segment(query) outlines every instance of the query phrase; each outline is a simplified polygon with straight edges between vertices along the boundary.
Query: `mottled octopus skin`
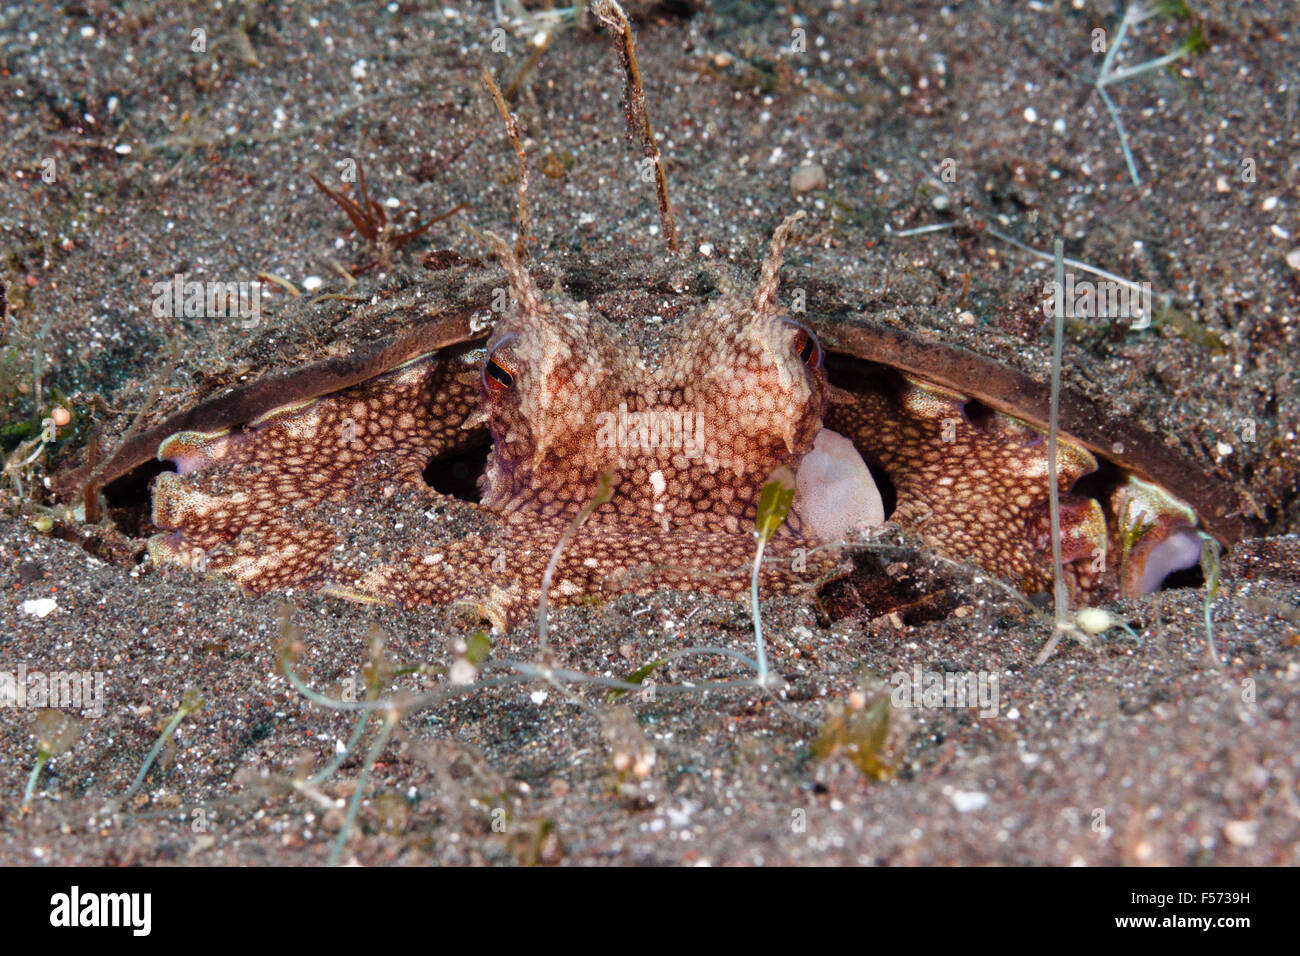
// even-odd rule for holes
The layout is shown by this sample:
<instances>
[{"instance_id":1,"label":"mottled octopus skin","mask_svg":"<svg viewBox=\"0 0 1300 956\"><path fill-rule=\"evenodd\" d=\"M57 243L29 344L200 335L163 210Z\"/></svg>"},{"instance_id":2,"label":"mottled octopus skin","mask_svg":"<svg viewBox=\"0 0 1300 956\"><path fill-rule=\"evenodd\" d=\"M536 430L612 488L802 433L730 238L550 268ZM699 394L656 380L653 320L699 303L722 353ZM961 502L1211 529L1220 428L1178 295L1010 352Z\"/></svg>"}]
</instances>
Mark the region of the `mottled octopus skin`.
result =
<instances>
[{"instance_id":1,"label":"mottled octopus skin","mask_svg":"<svg viewBox=\"0 0 1300 956\"><path fill-rule=\"evenodd\" d=\"M861 394L853 405L834 408L828 424L870 451L894 480L899 502L891 519L918 534L938 551L958 556L1016 582L1028 594L1051 587L1049 492L1045 435L1037 429L1007 415L993 415L977 424L965 415L965 397L913 379L899 395ZM1093 454L1066 441L1058 446L1058 484L1062 494L1063 561L1072 591L1098 590L1108 548L1107 527L1099 502L1068 494L1075 481L1098 468Z\"/></svg>"},{"instance_id":2,"label":"mottled octopus skin","mask_svg":"<svg viewBox=\"0 0 1300 956\"><path fill-rule=\"evenodd\" d=\"M484 359L442 351L296 408L280 409L235 431L173 434L158 453L177 464L179 473L159 475L154 488L154 558L228 575L252 591L322 588L345 597L412 606L463 601L494 609L509 623L535 607L544 570L562 533L596 494L602 471L612 475L613 497L594 512L563 550L549 599L563 604L672 587L738 597L748 589L756 502L763 483L782 464L795 468L824 424L844 434L891 473L899 499L894 519L943 553L975 563L1033 592L1050 586L1045 443L1041 431L1002 414L974 424L964 414L962 396L913 379L896 395L836 393L777 300L777 275L791 222L779 229L753 295L726 295L670 329L651 355L583 304L543 296L505 248L498 249L509 276L514 309L496 325L487 354L511 384L484 372ZM1089 451L1063 441L1058 456L1068 578L1075 591L1096 591L1117 566L1117 532L1096 501L1068 496L1073 481L1097 467ZM804 535L796 507L769 548L760 582L766 593L796 593L814 588L840 570L842 553ZM682 447L639 447L600 440L600 423L624 410L702 415L704 442L695 456ZM493 440L477 506L441 495L425 484L425 467L482 441L485 428Z\"/></svg>"}]
</instances>

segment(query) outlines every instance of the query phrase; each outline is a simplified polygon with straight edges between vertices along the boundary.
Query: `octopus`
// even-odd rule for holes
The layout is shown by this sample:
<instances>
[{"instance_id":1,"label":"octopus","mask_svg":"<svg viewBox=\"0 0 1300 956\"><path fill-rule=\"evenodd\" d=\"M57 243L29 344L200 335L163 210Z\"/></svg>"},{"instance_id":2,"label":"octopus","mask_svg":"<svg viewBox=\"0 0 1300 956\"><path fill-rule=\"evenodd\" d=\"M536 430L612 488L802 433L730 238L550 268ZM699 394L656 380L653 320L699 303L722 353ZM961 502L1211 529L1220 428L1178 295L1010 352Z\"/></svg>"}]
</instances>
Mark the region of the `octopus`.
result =
<instances>
[{"instance_id":1,"label":"octopus","mask_svg":"<svg viewBox=\"0 0 1300 956\"><path fill-rule=\"evenodd\" d=\"M807 594L845 572L851 555L891 526L909 532L934 551L1001 577L1029 595L1053 585L1045 386L984 358L863 322L803 322L780 304L779 274L797 214L778 227L757 280L731 289L671 323L615 323L584 302L541 289L504 243L495 243L511 298L486 341L456 315L353 361L282 373L208 401L132 440L81 481L93 489L141 464L146 451L175 468L152 483L152 561L231 579L251 592L305 590L407 608L465 603L507 628L536 608L546 579L548 601L573 605L669 588L737 597L748 593L760 494L781 473L796 491L790 512L766 550L759 581L764 594ZM1067 394L1056 460L1064 576L1075 600L1149 593L1172 571L1196 564L1204 534L1230 543L1241 531L1227 514L1229 497L1149 435Z\"/></svg>"}]
</instances>

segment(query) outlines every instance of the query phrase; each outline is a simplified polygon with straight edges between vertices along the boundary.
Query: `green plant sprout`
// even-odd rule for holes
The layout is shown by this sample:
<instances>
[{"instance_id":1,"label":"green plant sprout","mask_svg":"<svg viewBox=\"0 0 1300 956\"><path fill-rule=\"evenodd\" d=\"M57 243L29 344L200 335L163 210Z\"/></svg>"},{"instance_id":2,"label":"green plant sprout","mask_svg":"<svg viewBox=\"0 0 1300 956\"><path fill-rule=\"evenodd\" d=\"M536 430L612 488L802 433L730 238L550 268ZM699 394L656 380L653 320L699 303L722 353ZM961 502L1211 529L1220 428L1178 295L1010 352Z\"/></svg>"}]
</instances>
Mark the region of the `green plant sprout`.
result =
<instances>
[{"instance_id":1,"label":"green plant sprout","mask_svg":"<svg viewBox=\"0 0 1300 956\"><path fill-rule=\"evenodd\" d=\"M1064 306L1062 296L1056 295L1053 316L1053 341L1047 458L1053 570L1053 629L1051 637L1035 660L1035 665L1045 663L1069 628L1067 621L1068 603L1063 565L1060 520L1060 508L1057 465L1060 390L1064 327ZM1064 241L1058 238L1054 242L1054 281L1058 290L1064 287Z\"/></svg>"},{"instance_id":2,"label":"green plant sprout","mask_svg":"<svg viewBox=\"0 0 1300 956\"><path fill-rule=\"evenodd\" d=\"M1056 295L1053 319L1053 346L1051 366L1051 382L1047 457L1053 569L1053 592L1055 619L1059 622L1067 616L1068 604L1062 555L1058 469L1060 386L1063 357L1064 315L1063 296ZM1064 288L1064 241L1059 238L1054 241L1054 281L1058 290Z\"/></svg>"},{"instance_id":3,"label":"green plant sprout","mask_svg":"<svg viewBox=\"0 0 1300 956\"><path fill-rule=\"evenodd\" d=\"M825 760L837 755L843 755L869 780L882 781L894 776L897 769L888 752L893 712L890 697L885 693L871 698L861 691L852 692L846 701L832 706L830 715L821 728L809 751L814 759Z\"/></svg>"},{"instance_id":4,"label":"green plant sprout","mask_svg":"<svg viewBox=\"0 0 1300 956\"><path fill-rule=\"evenodd\" d=\"M304 782L306 786L314 787L333 775L351 754L362 738L369 721L372 711L366 710L361 712L356 725L346 745L320 771ZM366 699L375 700L379 696L381 676L388 670L380 661L384 644L382 632L376 627L370 630L371 660L364 670ZM291 620L292 609L287 603L281 605L282 634L296 639L301 637L301 631Z\"/></svg>"},{"instance_id":5,"label":"green plant sprout","mask_svg":"<svg viewBox=\"0 0 1300 956\"><path fill-rule=\"evenodd\" d=\"M1221 576L1220 545L1212 536L1201 532L1201 544L1200 565L1205 581L1204 618L1207 656L1213 667L1221 668L1222 664L1216 648L1212 620L1212 605L1220 590Z\"/></svg>"},{"instance_id":6,"label":"green plant sprout","mask_svg":"<svg viewBox=\"0 0 1300 956\"><path fill-rule=\"evenodd\" d=\"M1042 261L1055 262L1055 255L1032 247L982 220L972 216L959 221L955 220L885 233L887 238L904 238L953 229L975 235L986 235L1005 243ZM1064 257L1064 263L1072 269L1082 271L1118 284L1135 293L1144 292L1141 285L1109 271L1071 257ZM1163 309L1170 310L1174 301L1170 293L1153 291L1153 298L1159 301ZM943 185L936 180L935 185Z\"/></svg>"},{"instance_id":7,"label":"green plant sprout","mask_svg":"<svg viewBox=\"0 0 1300 956\"><path fill-rule=\"evenodd\" d=\"M136 794L142 786L148 771L155 761L166 743L173 735L183 720L189 715L198 711L204 705L204 700L196 690L190 689L184 692L181 703L166 725L148 753L144 762L135 777L131 786L122 797L123 802Z\"/></svg>"},{"instance_id":8,"label":"green plant sprout","mask_svg":"<svg viewBox=\"0 0 1300 956\"><path fill-rule=\"evenodd\" d=\"M387 744L394 730L402 718L402 711L396 706L390 705L386 711L384 725L369 749L358 776L343 823L329 858L329 865L333 867L337 864L358 812L370 771Z\"/></svg>"},{"instance_id":9,"label":"green plant sprout","mask_svg":"<svg viewBox=\"0 0 1300 956\"><path fill-rule=\"evenodd\" d=\"M8 477L18 498L25 497L23 480L25 476L34 484L35 479L31 474L32 467L49 446L54 445L73 431L69 426L73 419L67 408L67 398L55 388L51 390L54 400L47 405L43 388L45 342L49 333L52 317L47 317L35 342L32 370L33 396L33 418L29 421L4 425L0 438L19 438L19 443L6 455L2 472ZM0 300L4 290L0 287ZM61 428L65 435L59 435Z\"/></svg>"},{"instance_id":10,"label":"green plant sprout","mask_svg":"<svg viewBox=\"0 0 1300 956\"><path fill-rule=\"evenodd\" d=\"M67 751L73 746L84 730L84 723L71 715L55 710L40 710L34 719L33 731L37 740L37 759L29 775L22 799L22 808L25 812L34 794L40 774L50 759Z\"/></svg>"},{"instance_id":11,"label":"green plant sprout","mask_svg":"<svg viewBox=\"0 0 1300 956\"><path fill-rule=\"evenodd\" d=\"M540 656L544 659L549 655L547 601L552 579L563 551L572 538L598 507L610 500L613 490L613 471L606 470L600 474L596 493L579 512L565 529L556 544L543 574L536 618Z\"/></svg>"},{"instance_id":12,"label":"green plant sprout","mask_svg":"<svg viewBox=\"0 0 1300 956\"><path fill-rule=\"evenodd\" d=\"M1059 490L1057 476L1057 461L1061 372L1063 359L1064 311L1062 298L1056 295L1053 316L1053 341L1047 459L1053 569L1053 628L1051 637L1034 661L1034 665L1041 665L1049 659L1063 636L1070 634L1086 644L1086 635L1103 633L1116 625L1122 627L1141 645L1141 639L1127 624L1096 608L1082 608L1072 619L1069 613L1069 602L1064 573L1061 535ZM1063 239L1054 240L1054 280L1058 289L1064 286L1064 268Z\"/></svg>"},{"instance_id":13,"label":"green plant sprout","mask_svg":"<svg viewBox=\"0 0 1300 956\"><path fill-rule=\"evenodd\" d=\"M1121 19L1114 42L1110 44L1093 86L1107 110L1116 129L1127 168L1134 185L1142 185L1118 110L1106 89L1108 85L1130 79L1150 71L1160 69L1204 49L1207 43L1198 25L1175 51L1134 66L1115 69L1114 64L1129 29L1162 13L1172 13L1182 16L1188 15L1184 4L1159 4L1153 8L1139 4L1131 4L1126 9Z\"/></svg>"},{"instance_id":14,"label":"green plant sprout","mask_svg":"<svg viewBox=\"0 0 1300 956\"><path fill-rule=\"evenodd\" d=\"M756 534L757 545L751 576L751 607L755 632L756 654L756 666L759 686L767 686L768 674L758 594L759 573L765 547L784 521L791 508L795 494L795 481L793 472L783 466L776 470L761 490L756 518Z\"/></svg>"}]
</instances>

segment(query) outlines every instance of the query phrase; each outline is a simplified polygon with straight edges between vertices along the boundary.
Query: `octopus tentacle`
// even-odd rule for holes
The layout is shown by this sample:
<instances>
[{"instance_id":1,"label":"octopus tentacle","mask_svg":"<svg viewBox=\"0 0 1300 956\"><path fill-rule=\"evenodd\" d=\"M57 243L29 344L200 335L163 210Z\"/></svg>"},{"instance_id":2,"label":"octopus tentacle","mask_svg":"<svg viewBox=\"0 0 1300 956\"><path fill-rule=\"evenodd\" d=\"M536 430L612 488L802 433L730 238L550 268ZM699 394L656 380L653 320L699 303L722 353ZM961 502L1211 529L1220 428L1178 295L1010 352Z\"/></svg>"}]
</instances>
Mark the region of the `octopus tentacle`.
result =
<instances>
[{"instance_id":1,"label":"octopus tentacle","mask_svg":"<svg viewBox=\"0 0 1300 956\"><path fill-rule=\"evenodd\" d=\"M1052 579L1047 444L1043 429L1006 414L983 409L959 393L901 374L854 390L854 403L832 405L826 424L850 437L864 454L890 476L898 497L892 521L921 535L934 548L1012 580L1027 593L1050 590ZM1061 528L1065 577L1075 599L1093 597L1111 588L1124 597L1154 591L1169 571L1194 563L1196 517L1189 507L1156 486L1129 476L1099 499L1072 491L1078 482L1098 469L1097 459L1083 446L1063 438L1058 444L1058 486L1061 496Z\"/></svg>"},{"instance_id":2,"label":"octopus tentacle","mask_svg":"<svg viewBox=\"0 0 1300 956\"><path fill-rule=\"evenodd\" d=\"M313 585L348 574L329 557L339 538L327 515L374 492L406 488L432 496L421 476L432 457L456 453L475 439L458 427L476 403L477 370L457 361L432 357L416 360L383 375L330 396L277 409L241 428L212 433L180 432L163 441L157 457L175 463L178 472L160 474L153 487L153 523L164 531L149 542L154 559L228 573L251 590Z\"/></svg>"}]
</instances>

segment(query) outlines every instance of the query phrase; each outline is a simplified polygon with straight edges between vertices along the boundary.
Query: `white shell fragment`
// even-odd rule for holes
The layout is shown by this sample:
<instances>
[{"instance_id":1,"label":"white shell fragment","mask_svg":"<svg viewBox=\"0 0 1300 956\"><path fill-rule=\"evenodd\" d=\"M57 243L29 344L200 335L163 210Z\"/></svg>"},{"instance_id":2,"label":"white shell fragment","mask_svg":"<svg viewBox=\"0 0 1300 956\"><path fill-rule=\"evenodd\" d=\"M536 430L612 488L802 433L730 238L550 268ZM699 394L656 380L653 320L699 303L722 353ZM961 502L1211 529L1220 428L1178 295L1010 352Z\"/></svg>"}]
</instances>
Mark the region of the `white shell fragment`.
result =
<instances>
[{"instance_id":1,"label":"white shell fragment","mask_svg":"<svg viewBox=\"0 0 1300 956\"><path fill-rule=\"evenodd\" d=\"M34 599L25 600L22 605L23 612L41 618L45 617L57 608L57 602L51 598Z\"/></svg>"},{"instance_id":2,"label":"white shell fragment","mask_svg":"<svg viewBox=\"0 0 1300 956\"><path fill-rule=\"evenodd\" d=\"M841 538L851 530L878 527L884 523L883 501L867 466L851 441L832 430L823 428L816 436L813 449L802 459L796 477L797 493L795 507L810 535L827 541Z\"/></svg>"}]
</instances>

